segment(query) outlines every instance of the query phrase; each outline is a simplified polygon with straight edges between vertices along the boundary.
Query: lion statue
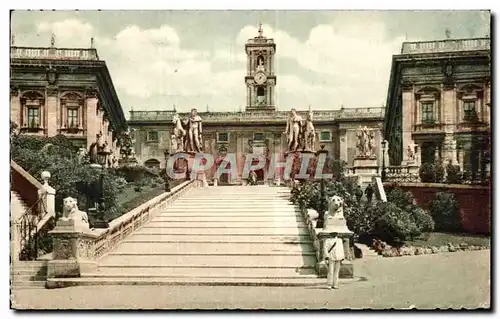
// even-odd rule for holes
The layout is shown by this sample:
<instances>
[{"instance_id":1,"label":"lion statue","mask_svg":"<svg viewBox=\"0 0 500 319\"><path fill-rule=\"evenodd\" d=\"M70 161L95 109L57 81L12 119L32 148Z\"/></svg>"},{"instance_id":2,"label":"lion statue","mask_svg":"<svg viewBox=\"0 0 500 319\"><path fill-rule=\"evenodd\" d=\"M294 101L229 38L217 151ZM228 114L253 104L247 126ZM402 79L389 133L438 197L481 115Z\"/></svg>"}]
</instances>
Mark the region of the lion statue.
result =
<instances>
[{"instance_id":1,"label":"lion statue","mask_svg":"<svg viewBox=\"0 0 500 319\"><path fill-rule=\"evenodd\" d=\"M77 199L70 197L68 197L63 200L63 218L67 220L74 220L75 228L80 229L89 229L89 221L87 213L79 210L77 203Z\"/></svg>"},{"instance_id":2,"label":"lion statue","mask_svg":"<svg viewBox=\"0 0 500 319\"><path fill-rule=\"evenodd\" d=\"M334 195L328 199L328 213L329 217L341 219L344 219L344 215L343 211L344 205L344 200L340 196Z\"/></svg>"}]
</instances>

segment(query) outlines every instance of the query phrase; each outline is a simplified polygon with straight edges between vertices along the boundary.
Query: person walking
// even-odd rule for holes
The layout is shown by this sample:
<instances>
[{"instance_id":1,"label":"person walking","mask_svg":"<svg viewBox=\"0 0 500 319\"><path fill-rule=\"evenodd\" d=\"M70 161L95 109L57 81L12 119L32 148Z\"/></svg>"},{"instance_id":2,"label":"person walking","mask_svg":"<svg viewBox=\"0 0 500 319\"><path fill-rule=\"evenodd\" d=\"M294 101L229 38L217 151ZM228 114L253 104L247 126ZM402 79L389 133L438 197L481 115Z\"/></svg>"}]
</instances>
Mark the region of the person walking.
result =
<instances>
[{"instance_id":1,"label":"person walking","mask_svg":"<svg viewBox=\"0 0 500 319\"><path fill-rule=\"evenodd\" d=\"M372 184L368 184L368 185L365 190L365 192L368 203L371 203L372 201L374 190L372 186L370 185Z\"/></svg>"},{"instance_id":2,"label":"person walking","mask_svg":"<svg viewBox=\"0 0 500 319\"><path fill-rule=\"evenodd\" d=\"M345 256L342 239L335 233L335 237L326 239L324 247L325 250L324 254L326 261L328 265L327 282L328 289L339 289L339 274L341 266L341 262L345 259Z\"/></svg>"},{"instance_id":3,"label":"person walking","mask_svg":"<svg viewBox=\"0 0 500 319\"><path fill-rule=\"evenodd\" d=\"M363 195L363 192L360 185L358 185L355 191L355 195L358 203L360 203Z\"/></svg>"}]
</instances>

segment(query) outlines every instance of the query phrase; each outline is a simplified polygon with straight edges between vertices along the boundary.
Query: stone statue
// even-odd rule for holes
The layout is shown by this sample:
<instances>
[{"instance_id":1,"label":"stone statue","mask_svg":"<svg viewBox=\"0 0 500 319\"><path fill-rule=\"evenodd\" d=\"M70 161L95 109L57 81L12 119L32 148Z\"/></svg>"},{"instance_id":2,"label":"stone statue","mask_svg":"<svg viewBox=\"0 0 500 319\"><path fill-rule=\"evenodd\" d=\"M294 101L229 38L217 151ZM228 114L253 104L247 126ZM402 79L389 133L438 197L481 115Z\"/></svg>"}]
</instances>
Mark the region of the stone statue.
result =
<instances>
[{"instance_id":1,"label":"stone statue","mask_svg":"<svg viewBox=\"0 0 500 319\"><path fill-rule=\"evenodd\" d=\"M415 145L412 143L410 143L407 148L407 152L408 160L411 161L415 161L416 158L415 153Z\"/></svg>"},{"instance_id":2,"label":"stone statue","mask_svg":"<svg viewBox=\"0 0 500 319\"><path fill-rule=\"evenodd\" d=\"M202 121L201 117L197 113L197 109L193 108L191 111L190 117L188 120L188 127L187 138L185 147L186 151L191 152L202 152Z\"/></svg>"},{"instance_id":3,"label":"stone statue","mask_svg":"<svg viewBox=\"0 0 500 319\"><path fill-rule=\"evenodd\" d=\"M76 198L68 197L63 200L63 215L62 220L74 220L74 225L77 230L86 230L90 229L88 216L86 212L79 210Z\"/></svg>"},{"instance_id":4,"label":"stone statue","mask_svg":"<svg viewBox=\"0 0 500 319\"><path fill-rule=\"evenodd\" d=\"M334 195L328 199L328 218L344 219L344 215L343 211L344 205L344 200L340 196Z\"/></svg>"},{"instance_id":5,"label":"stone statue","mask_svg":"<svg viewBox=\"0 0 500 319\"><path fill-rule=\"evenodd\" d=\"M315 129L312 121L313 115L312 111L310 110L307 115L307 117L302 130L301 134L301 138L303 145L303 150L307 152L311 152L314 151L315 142L316 138Z\"/></svg>"},{"instance_id":6,"label":"stone statue","mask_svg":"<svg viewBox=\"0 0 500 319\"><path fill-rule=\"evenodd\" d=\"M186 142L186 132L185 125L177 113L173 115L172 122L174 124L174 128L173 133L171 137L171 151L172 153L183 152Z\"/></svg>"},{"instance_id":7,"label":"stone statue","mask_svg":"<svg viewBox=\"0 0 500 319\"><path fill-rule=\"evenodd\" d=\"M135 129L129 129L128 131L121 133L119 138L117 144L120 148L120 153L122 157L122 158L126 159L130 157L133 157L134 153L133 149L135 144Z\"/></svg>"},{"instance_id":8,"label":"stone statue","mask_svg":"<svg viewBox=\"0 0 500 319\"><path fill-rule=\"evenodd\" d=\"M299 144L300 133L303 120L301 116L297 114L296 110L292 109L290 113L289 119L287 121L285 133L287 135L288 151L293 152L298 150Z\"/></svg>"},{"instance_id":9,"label":"stone statue","mask_svg":"<svg viewBox=\"0 0 500 319\"><path fill-rule=\"evenodd\" d=\"M357 137L358 139L357 144L358 156L373 156L374 154L374 131L364 126L357 131Z\"/></svg>"}]
</instances>

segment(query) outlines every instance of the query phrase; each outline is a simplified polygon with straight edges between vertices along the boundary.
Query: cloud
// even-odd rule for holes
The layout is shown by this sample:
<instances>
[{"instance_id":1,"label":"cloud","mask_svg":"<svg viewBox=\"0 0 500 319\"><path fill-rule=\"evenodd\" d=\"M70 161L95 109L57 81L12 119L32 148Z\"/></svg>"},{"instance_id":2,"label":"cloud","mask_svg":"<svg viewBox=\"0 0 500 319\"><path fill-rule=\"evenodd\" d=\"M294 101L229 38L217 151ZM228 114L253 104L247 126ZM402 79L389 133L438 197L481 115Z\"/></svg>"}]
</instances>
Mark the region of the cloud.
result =
<instances>
[{"instance_id":1,"label":"cloud","mask_svg":"<svg viewBox=\"0 0 500 319\"><path fill-rule=\"evenodd\" d=\"M215 39L212 44L201 49L191 49L183 45L182 35L173 26L163 25L156 28L143 28L137 25L128 25L111 35L100 32L89 23L74 18L52 22L45 21L36 24L36 33L44 35L56 34L56 47L88 47L93 36L100 58L106 61L125 112L130 108L129 101L141 101L141 105L134 105L134 109L154 110L182 102L178 109L185 110L210 104L210 111L222 111L237 110L246 103L244 77L246 73L246 55L243 48L248 39L257 35L257 28L253 26L244 26L234 39ZM337 27L334 23L318 25L311 29L306 40L300 40L283 30L275 29L268 25L263 25L265 37L273 37L277 46L276 61L277 75L276 102L279 109L305 109L309 105L317 109L335 109L342 105L349 107L379 106L384 102L390 68L391 56L400 49L402 38L387 39L384 24L375 20L366 29L366 24L344 25Z\"/></svg>"},{"instance_id":2,"label":"cloud","mask_svg":"<svg viewBox=\"0 0 500 319\"><path fill-rule=\"evenodd\" d=\"M287 74L283 75L278 69L278 90L281 102L290 103L293 99L303 104L312 104L316 107L325 108L337 108L343 105L349 107L381 106L385 98L392 57L400 49L403 38L387 39L384 24L377 21L371 21L370 28L366 28L366 24L344 25L340 28L336 28L334 24L328 24L318 25L311 30L307 39L302 42L281 30L276 30L267 24L263 26L265 36L273 38L277 46L276 56L278 65L285 60L293 60L301 67L315 73L319 81L315 81L314 85L306 83L296 76ZM240 32L237 38L237 44L242 45L250 38L257 34L257 28L253 26L246 26Z\"/></svg>"}]
</instances>

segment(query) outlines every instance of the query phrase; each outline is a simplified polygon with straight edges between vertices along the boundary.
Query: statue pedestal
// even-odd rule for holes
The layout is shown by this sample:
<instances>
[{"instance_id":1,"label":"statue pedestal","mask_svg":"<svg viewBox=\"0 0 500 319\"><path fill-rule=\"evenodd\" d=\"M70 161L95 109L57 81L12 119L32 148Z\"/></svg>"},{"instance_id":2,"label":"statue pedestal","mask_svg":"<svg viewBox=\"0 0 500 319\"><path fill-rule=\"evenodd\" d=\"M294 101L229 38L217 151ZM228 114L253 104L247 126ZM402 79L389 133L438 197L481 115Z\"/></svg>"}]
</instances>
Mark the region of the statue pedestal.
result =
<instances>
[{"instance_id":1,"label":"statue pedestal","mask_svg":"<svg viewBox=\"0 0 500 319\"><path fill-rule=\"evenodd\" d=\"M83 231L75 224L74 220L68 219L58 221L55 228L48 233L53 237L53 247L52 260L48 261L47 278L72 278L81 277L82 274L92 272L96 270L97 264L95 260L94 241L99 235L99 230L87 230ZM58 288L59 286L52 287L48 284L47 288Z\"/></svg>"},{"instance_id":2,"label":"statue pedestal","mask_svg":"<svg viewBox=\"0 0 500 319\"><path fill-rule=\"evenodd\" d=\"M373 176L379 176L379 168L376 156L358 156L354 158L354 163L353 167L355 175L359 176L359 182L364 185L371 183Z\"/></svg>"},{"instance_id":3,"label":"statue pedestal","mask_svg":"<svg viewBox=\"0 0 500 319\"><path fill-rule=\"evenodd\" d=\"M293 152L288 152L284 155L288 163L290 157L293 157L292 164L292 168L290 172L290 176L284 176L284 179L298 180L303 179L298 176L301 171L302 166L304 162L309 158L307 167L306 172L310 176L307 178L314 178L315 173L316 161L315 152L301 151L297 151Z\"/></svg>"},{"instance_id":4,"label":"statue pedestal","mask_svg":"<svg viewBox=\"0 0 500 319\"><path fill-rule=\"evenodd\" d=\"M353 253L351 248L354 244L353 239L353 232L350 231L345 224L345 219L334 218L338 221L328 218L328 226L316 234L320 243L319 251L320 253L316 267L319 277L325 278L327 276L328 268L324 248L326 241L336 237L342 238L345 257L341 264L341 270L340 268L339 278L354 278L354 266L352 262L354 258Z\"/></svg>"}]
</instances>

